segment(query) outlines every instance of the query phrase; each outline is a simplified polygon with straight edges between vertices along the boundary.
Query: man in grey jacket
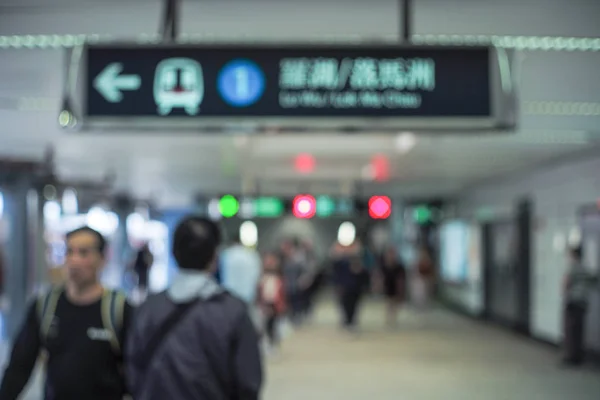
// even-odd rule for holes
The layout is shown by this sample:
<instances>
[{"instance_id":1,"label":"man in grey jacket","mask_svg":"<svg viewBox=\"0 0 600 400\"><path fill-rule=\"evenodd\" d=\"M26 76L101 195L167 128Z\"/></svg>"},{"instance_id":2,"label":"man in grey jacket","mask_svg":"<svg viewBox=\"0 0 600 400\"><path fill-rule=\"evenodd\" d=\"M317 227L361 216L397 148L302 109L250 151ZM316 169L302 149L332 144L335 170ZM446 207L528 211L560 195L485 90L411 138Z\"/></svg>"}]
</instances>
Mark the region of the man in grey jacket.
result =
<instances>
[{"instance_id":1,"label":"man in grey jacket","mask_svg":"<svg viewBox=\"0 0 600 400\"><path fill-rule=\"evenodd\" d=\"M137 400L255 400L259 399L262 382L262 369L258 335L248 315L246 304L223 289L213 278L215 254L220 241L219 231L215 224L204 218L190 217L183 220L175 230L173 242L173 253L180 270L171 287L165 292L149 297L136 313L127 345L127 374L133 397Z\"/></svg>"},{"instance_id":2,"label":"man in grey jacket","mask_svg":"<svg viewBox=\"0 0 600 400\"><path fill-rule=\"evenodd\" d=\"M589 299L592 290L597 282L597 277L593 276L585 267L582 262L582 250L580 246L569 249L570 263L565 282L565 286L564 337L565 356L562 362L566 365L573 366L583 363L585 352L584 346L585 322Z\"/></svg>"}]
</instances>

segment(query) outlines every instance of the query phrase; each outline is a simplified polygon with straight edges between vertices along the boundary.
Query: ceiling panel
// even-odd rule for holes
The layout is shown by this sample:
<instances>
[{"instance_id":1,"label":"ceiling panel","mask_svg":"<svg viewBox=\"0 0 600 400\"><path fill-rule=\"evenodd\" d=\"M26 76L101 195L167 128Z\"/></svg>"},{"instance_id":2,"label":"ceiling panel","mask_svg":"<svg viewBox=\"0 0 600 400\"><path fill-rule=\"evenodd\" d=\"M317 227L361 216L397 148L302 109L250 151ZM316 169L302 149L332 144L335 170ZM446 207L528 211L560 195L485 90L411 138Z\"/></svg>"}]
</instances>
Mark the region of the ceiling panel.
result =
<instances>
[{"instance_id":1,"label":"ceiling panel","mask_svg":"<svg viewBox=\"0 0 600 400\"><path fill-rule=\"evenodd\" d=\"M600 112L579 112L589 109L600 109L600 84L597 78L600 52L527 52L519 72L523 112L520 130L514 134L428 135L419 136L415 147L406 154L396 150L396 136L377 132L358 135L335 135L318 132L297 135L241 137L181 134L174 132L69 132L58 129L57 118L62 93L65 58L63 50L0 50L0 155L42 159L46 146L54 144L59 171L64 177L98 179L114 171L118 190L129 190L139 197L154 196L165 205L190 200L195 192L235 192L258 183L262 190L278 193L292 193L307 182L320 191L343 192L362 179L362 170L374 154L383 153L389 157L394 180L387 185L362 182L366 190L419 196L451 193L474 182L529 168L536 164L581 151L600 137ZM398 30L397 0L349 1L253 1L251 8L246 1L232 0L215 2L186 1L182 28L187 33L212 33L221 38L304 39L335 36L348 39L380 37L396 38ZM415 12L415 26L418 33L513 34L600 36L597 18L600 2L575 0L567 7L563 1L549 0L540 8L538 0L497 2L476 2L464 0L418 0ZM40 0L25 0L11 3L23 7L33 5L44 6L34 9L1 7L6 1L0 0L0 34L110 33L123 37L156 32L160 13L158 2L126 1L117 3L66 0L51 3ZM317 169L309 177L296 173L293 168L293 157L302 152L312 153L317 159ZM573 109L573 103L593 105ZM550 107L539 104L545 102L561 103Z\"/></svg>"},{"instance_id":2,"label":"ceiling panel","mask_svg":"<svg viewBox=\"0 0 600 400\"><path fill-rule=\"evenodd\" d=\"M506 34L512 35L559 36L587 36L596 37L600 35L600 26L597 22L597 17L600 13L600 2L584 0L542 0L513 0L491 1L453 0L416 0L414 28L420 33L434 34L438 33L499 35Z\"/></svg>"},{"instance_id":3,"label":"ceiling panel","mask_svg":"<svg viewBox=\"0 0 600 400\"><path fill-rule=\"evenodd\" d=\"M332 156L363 157L368 154L373 153L393 151L393 135L383 135L376 132L358 135L349 135L313 132L305 134L289 135L267 136L252 138L250 148L253 156L263 158L283 158L287 159L301 153L307 152L317 156Z\"/></svg>"},{"instance_id":4,"label":"ceiling panel","mask_svg":"<svg viewBox=\"0 0 600 400\"><path fill-rule=\"evenodd\" d=\"M183 2L182 27L186 33L210 33L218 37L230 37L251 36L264 39L283 38L321 38L328 35L349 39L353 37L397 39L400 26L397 0L306 0L302 2L288 0L275 2L270 0L232 0L210 1L187 0ZM470 0L419 0L415 2L414 27L416 33L433 34L533 35L540 36L600 36L600 28L596 20L600 10L600 2L585 0L544 0L542 7L539 0L474 1ZM128 36L157 32L161 9L159 1L130 0L117 2L113 0L100 2L68 0L45 1L41 0L1 0L0 33L12 34L83 33L110 33Z\"/></svg>"}]
</instances>

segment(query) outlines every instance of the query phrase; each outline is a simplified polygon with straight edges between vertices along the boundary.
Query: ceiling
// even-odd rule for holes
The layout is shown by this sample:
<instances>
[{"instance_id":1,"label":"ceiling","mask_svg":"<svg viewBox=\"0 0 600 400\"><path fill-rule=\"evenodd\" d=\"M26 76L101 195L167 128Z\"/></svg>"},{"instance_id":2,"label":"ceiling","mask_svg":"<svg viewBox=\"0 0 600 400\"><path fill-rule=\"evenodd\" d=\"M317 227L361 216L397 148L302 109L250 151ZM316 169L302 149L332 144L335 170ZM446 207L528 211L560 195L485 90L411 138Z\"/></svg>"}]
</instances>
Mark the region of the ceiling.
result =
<instances>
[{"instance_id":1,"label":"ceiling","mask_svg":"<svg viewBox=\"0 0 600 400\"><path fill-rule=\"evenodd\" d=\"M519 71L521 110L520 127L514 134L420 135L411 149L399 148L397 135L373 132L357 135L338 135L315 132L300 135L268 136L196 135L171 132L75 132L61 130L57 124L65 62L63 50L0 49L0 155L40 160L48 144L55 146L58 172L65 179L101 179L108 174L116 174L115 190L126 191L139 198L151 198L164 206L186 205L197 192L211 194L257 190L271 194L291 194L304 190L334 194L347 194L359 186L364 193L384 192L396 195L416 197L454 194L478 182L521 171L561 158L586 151L600 142L600 83L597 79L600 52L580 51L539 51L522 53ZM374 0L367 5L353 0L344 21L339 18L339 1L308 2L313 13L320 4L320 11L309 31L307 23L286 26L283 16L299 11L297 2L282 2L269 13L254 13L252 24L242 19L231 22L224 6L217 2L190 2L184 4L211 8L212 20L198 13L198 25L209 26L215 37L239 34L244 28L248 37L267 38L268 32L292 39L313 38L318 35L348 36L370 38L379 30L383 38L395 35L398 27L394 0ZM138 1L120 2L121 13L113 17L115 5L95 3L83 8L83 2L27 0L16 2L0 0L0 35L79 34L105 33L126 37L154 31L158 15L158 2L155 14L135 18ZM456 23L435 23L443 20L434 0L418 1L415 24L421 33L448 34L498 35L502 34L600 36L600 28L584 19L585 11L565 11L556 0L548 1L554 5L539 11L537 1L488 6L487 12L502 12L508 16L518 7L526 16L544 12L546 20L512 21L504 27L494 21L503 18L488 16L488 25L475 18L470 27L460 18L488 15L482 6L465 7L471 1L451 0L457 11ZM372 183L365 175L365 167L375 154L386 154L391 162L392 180L385 184ZM298 174L293 167L294 156L304 152L313 154L317 162L315 171L309 175ZM191 23L193 14L190 10L184 20L192 33L204 32ZM21 7L45 5L34 13L25 13ZM580 1L583 6L600 8L591 2ZM235 9L236 1L224 2ZM552 21L563 20L559 29ZM124 26L125 16L132 22Z\"/></svg>"}]
</instances>

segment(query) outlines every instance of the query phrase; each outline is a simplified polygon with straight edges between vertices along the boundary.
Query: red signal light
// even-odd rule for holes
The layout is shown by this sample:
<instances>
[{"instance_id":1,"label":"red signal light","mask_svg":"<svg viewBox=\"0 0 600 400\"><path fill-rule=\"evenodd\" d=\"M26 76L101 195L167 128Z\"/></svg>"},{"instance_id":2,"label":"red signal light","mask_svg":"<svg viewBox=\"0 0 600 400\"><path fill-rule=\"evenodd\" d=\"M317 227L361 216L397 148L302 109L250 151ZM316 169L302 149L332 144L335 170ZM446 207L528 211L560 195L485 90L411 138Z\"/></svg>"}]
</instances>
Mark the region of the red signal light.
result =
<instances>
[{"instance_id":1,"label":"red signal light","mask_svg":"<svg viewBox=\"0 0 600 400\"><path fill-rule=\"evenodd\" d=\"M368 204L369 212L369 216L374 219L387 219L391 215L392 209L392 203L390 198L386 196L372 196L369 200Z\"/></svg>"},{"instance_id":2,"label":"red signal light","mask_svg":"<svg viewBox=\"0 0 600 400\"><path fill-rule=\"evenodd\" d=\"M311 154L303 153L296 156L294 162L295 168L297 172L304 174L308 174L314 171L316 162L315 158Z\"/></svg>"},{"instance_id":3,"label":"red signal light","mask_svg":"<svg viewBox=\"0 0 600 400\"><path fill-rule=\"evenodd\" d=\"M385 181L389 180L390 176L390 166L388 158L382 154L378 154L373 157L371 163L372 168L374 173L374 181Z\"/></svg>"},{"instance_id":4,"label":"red signal light","mask_svg":"<svg viewBox=\"0 0 600 400\"><path fill-rule=\"evenodd\" d=\"M293 202L292 211L294 216L298 218L308 219L314 217L316 213L316 201L314 197L310 195L299 195L294 198Z\"/></svg>"}]
</instances>

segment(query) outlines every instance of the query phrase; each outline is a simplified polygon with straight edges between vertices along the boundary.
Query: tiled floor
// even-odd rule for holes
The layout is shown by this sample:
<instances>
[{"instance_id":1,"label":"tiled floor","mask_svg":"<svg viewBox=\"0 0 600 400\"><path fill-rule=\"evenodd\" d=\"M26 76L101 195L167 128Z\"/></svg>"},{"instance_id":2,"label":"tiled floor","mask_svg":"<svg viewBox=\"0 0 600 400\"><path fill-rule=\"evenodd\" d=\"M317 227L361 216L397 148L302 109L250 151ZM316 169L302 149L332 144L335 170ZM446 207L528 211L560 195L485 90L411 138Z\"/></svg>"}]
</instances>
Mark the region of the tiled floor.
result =
<instances>
[{"instance_id":1,"label":"tiled floor","mask_svg":"<svg viewBox=\"0 0 600 400\"><path fill-rule=\"evenodd\" d=\"M496 329L484 326L440 310L419 314L407 311L402 314L400 328L393 332L382 328L382 305L373 303L364 308L362 314L364 332L356 337L350 337L338 330L336 324L336 309L331 305L323 305L319 310L313 323L295 332L285 342L281 358L269 361L264 400L304 400L310 398L318 400L439 400L598 400L600 396L600 372L588 369L578 371L558 369L556 365L557 354L552 350ZM37 384L25 399L30 400L40 399Z\"/></svg>"},{"instance_id":2,"label":"tiled floor","mask_svg":"<svg viewBox=\"0 0 600 400\"><path fill-rule=\"evenodd\" d=\"M349 338L337 330L335 324L335 310L331 307L321 308L314 325L296 332L285 345L282 360L270 363L265 400L323 399L338 400L439 400L596 400L600 399L600 373L596 371L567 371L557 368L557 354L551 349L442 311L435 311L422 315L406 312L402 314L401 327L394 333L381 328L383 318L381 305L371 304L363 310L364 333L356 338Z\"/></svg>"}]
</instances>

